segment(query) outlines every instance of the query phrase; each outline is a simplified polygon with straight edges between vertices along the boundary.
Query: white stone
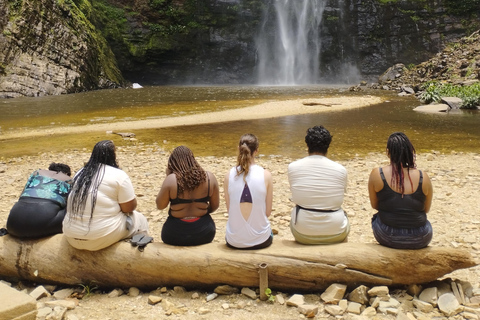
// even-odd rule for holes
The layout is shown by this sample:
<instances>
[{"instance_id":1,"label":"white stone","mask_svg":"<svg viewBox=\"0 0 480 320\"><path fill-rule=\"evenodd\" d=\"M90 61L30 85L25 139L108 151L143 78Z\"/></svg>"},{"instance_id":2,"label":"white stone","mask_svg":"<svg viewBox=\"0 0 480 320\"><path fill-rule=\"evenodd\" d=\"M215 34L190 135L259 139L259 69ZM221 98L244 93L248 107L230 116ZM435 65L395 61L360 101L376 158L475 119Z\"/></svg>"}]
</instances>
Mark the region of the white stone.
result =
<instances>
[{"instance_id":1,"label":"white stone","mask_svg":"<svg viewBox=\"0 0 480 320\"><path fill-rule=\"evenodd\" d=\"M148 303L151 305L155 305L160 302L162 301L162 297L154 295L150 295L148 298Z\"/></svg>"},{"instance_id":2,"label":"white stone","mask_svg":"<svg viewBox=\"0 0 480 320\"><path fill-rule=\"evenodd\" d=\"M78 305L78 301L76 300L55 300L53 301L46 301L45 304L46 306L55 307L61 307L65 308L69 310L76 309L74 308Z\"/></svg>"},{"instance_id":3,"label":"white stone","mask_svg":"<svg viewBox=\"0 0 480 320\"><path fill-rule=\"evenodd\" d=\"M243 289L242 287L241 293L246 296L254 300L255 298L256 300L257 296L256 292L250 289L251 288L244 287Z\"/></svg>"},{"instance_id":4,"label":"white stone","mask_svg":"<svg viewBox=\"0 0 480 320\"><path fill-rule=\"evenodd\" d=\"M207 302L211 301L218 297L218 294L217 293L213 293L208 295L207 294L206 301Z\"/></svg>"},{"instance_id":5,"label":"white stone","mask_svg":"<svg viewBox=\"0 0 480 320\"><path fill-rule=\"evenodd\" d=\"M454 294L450 293L446 293L444 294L438 298L438 308L447 316L452 316L462 311L462 307L459 303L457 299Z\"/></svg>"},{"instance_id":6,"label":"white stone","mask_svg":"<svg viewBox=\"0 0 480 320\"><path fill-rule=\"evenodd\" d=\"M73 289L68 289L68 288L66 289L62 289L57 291L53 293L53 296L58 300L62 300L67 298L74 292Z\"/></svg>"},{"instance_id":7,"label":"white stone","mask_svg":"<svg viewBox=\"0 0 480 320\"><path fill-rule=\"evenodd\" d=\"M284 305L285 303L285 299L282 294L277 294L275 297L277 302L281 305Z\"/></svg>"},{"instance_id":8,"label":"white stone","mask_svg":"<svg viewBox=\"0 0 480 320\"><path fill-rule=\"evenodd\" d=\"M368 317L372 317L376 315L377 313L375 309L376 308L371 307L367 307L361 314L363 316Z\"/></svg>"},{"instance_id":9,"label":"white stone","mask_svg":"<svg viewBox=\"0 0 480 320\"><path fill-rule=\"evenodd\" d=\"M337 305L327 304L325 307L325 311L330 314L334 316L342 315L344 312L344 310L340 307Z\"/></svg>"},{"instance_id":10,"label":"white stone","mask_svg":"<svg viewBox=\"0 0 480 320\"><path fill-rule=\"evenodd\" d=\"M387 286L377 286L372 288L367 292L369 296L373 297L378 296L384 296L389 294L389 290Z\"/></svg>"},{"instance_id":11,"label":"white stone","mask_svg":"<svg viewBox=\"0 0 480 320\"><path fill-rule=\"evenodd\" d=\"M380 301L379 304L378 308L397 308L400 306L400 302L394 298L390 298L389 301Z\"/></svg>"},{"instance_id":12,"label":"white stone","mask_svg":"<svg viewBox=\"0 0 480 320\"><path fill-rule=\"evenodd\" d=\"M139 289L135 287L131 287L130 289L129 287L128 295L132 297L136 297L139 296L140 292L140 290Z\"/></svg>"},{"instance_id":13,"label":"white stone","mask_svg":"<svg viewBox=\"0 0 480 320\"><path fill-rule=\"evenodd\" d=\"M414 298L413 303L414 307L421 312L426 313L428 313L432 311L433 311L434 306L429 303L421 300L415 299Z\"/></svg>"},{"instance_id":14,"label":"white stone","mask_svg":"<svg viewBox=\"0 0 480 320\"><path fill-rule=\"evenodd\" d=\"M348 305L346 312L347 310L347 312L359 315L361 312L362 304L355 302L349 302Z\"/></svg>"},{"instance_id":15,"label":"white stone","mask_svg":"<svg viewBox=\"0 0 480 320\"><path fill-rule=\"evenodd\" d=\"M338 306L342 308L345 312L347 310L348 306L348 300L344 299L343 299L339 301Z\"/></svg>"},{"instance_id":16,"label":"white stone","mask_svg":"<svg viewBox=\"0 0 480 320\"><path fill-rule=\"evenodd\" d=\"M46 297L50 296L50 293L42 286L38 286L32 292L31 291L29 295L35 299L36 300L38 300L44 297Z\"/></svg>"},{"instance_id":17,"label":"white stone","mask_svg":"<svg viewBox=\"0 0 480 320\"><path fill-rule=\"evenodd\" d=\"M354 302L356 302L362 304L367 304L369 300L368 293L368 287L361 285L353 290L348 296L348 300Z\"/></svg>"},{"instance_id":18,"label":"white stone","mask_svg":"<svg viewBox=\"0 0 480 320\"><path fill-rule=\"evenodd\" d=\"M344 297L347 287L346 285L342 284L334 283L327 288L323 294L322 292L321 298L325 303L330 304L338 304L339 301Z\"/></svg>"},{"instance_id":19,"label":"white stone","mask_svg":"<svg viewBox=\"0 0 480 320\"><path fill-rule=\"evenodd\" d=\"M314 305L305 304L299 306L298 309L299 312L304 315L308 318L311 318L315 316L318 312L318 306Z\"/></svg>"},{"instance_id":20,"label":"white stone","mask_svg":"<svg viewBox=\"0 0 480 320\"><path fill-rule=\"evenodd\" d=\"M298 294L294 294L286 301L287 306L292 306L297 307L301 305L305 304L304 297L303 295Z\"/></svg>"},{"instance_id":21,"label":"white stone","mask_svg":"<svg viewBox=\"0 0 480 320\"><path fill-rule=\"evenodd\" d=\"M109 298L115 298L121 296L123 294L123 290L119 289L115 289L111 291L108 295Z\"/></svg>"},{"instance_id":22,"label":"white stone","mask_svg":"<svg viewBox=\"0 0 480 320\"><path fill-rule=\"evenodd\" d=\"M37 309L37 314L36 319L39 320L46 319L46 318L49 314L53 312L53 309L49 307L45 307Z\"/></svg>"},{"instance_id":23,"label":"white stone","mask_svg":"<svg viewBox=\"0 0 480 320\"><path fill-rule=\"evenodd\" d=\"M437 304L437 288L435 287L431 287L423 290L418 297L419 299L425 302L429 303L435 307Z\"/></svg>"},{"instance_id":24,"label":"white stone","mask_svg":"<svg viewBox=\"0 0 480 320\"><path fill-rule=\"evenodd\" d=\"M210 310L206 308L202 308L204 307L198 309L198 313L201 315L206 315L204 314L210 313Z\"/></svg>"}]
</instances>

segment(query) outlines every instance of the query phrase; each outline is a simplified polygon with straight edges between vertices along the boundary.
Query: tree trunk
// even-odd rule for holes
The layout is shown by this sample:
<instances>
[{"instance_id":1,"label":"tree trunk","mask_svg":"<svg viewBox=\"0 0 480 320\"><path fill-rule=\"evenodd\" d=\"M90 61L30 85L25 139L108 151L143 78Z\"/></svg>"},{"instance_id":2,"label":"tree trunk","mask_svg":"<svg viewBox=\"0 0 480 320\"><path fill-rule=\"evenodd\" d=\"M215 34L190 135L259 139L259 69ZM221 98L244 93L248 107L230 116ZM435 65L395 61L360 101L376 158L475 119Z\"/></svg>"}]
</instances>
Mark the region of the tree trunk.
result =
<instances>
[{"instance_id":1,"label":"tree trunk","mask_svg":"<svg viewBox=\"0 0 480 320\"><path fill-rule=\"evenodd\" d=\"M21 279L44 283L53 283L70 285L91 284L102 287L124 287L153 288L178 285L190 288L210 288L225 284L238 287L259 287L259 265L263 263L268 264L268 284L271 289L289 291L314 291L323 290L333 283L347 284L351 288L363 284L368 286L381 285L391 286L409 284L419 284L429 282L455 270L475 266L475 262L468 251L452 248L430 247L419 250L399 250L383 247L377 244L344 243L329 245L307 246L286 240L275 241L271 247L260 250L237 250L228 248L224 243L214 243L193 247L175 247L160 243L150 243L142 253L125 241L99 251L93 252L74 249L67 242L62 234L39 240L20 240L8 235L0 238L0 277Z\"/></svg>"}]
</instances>

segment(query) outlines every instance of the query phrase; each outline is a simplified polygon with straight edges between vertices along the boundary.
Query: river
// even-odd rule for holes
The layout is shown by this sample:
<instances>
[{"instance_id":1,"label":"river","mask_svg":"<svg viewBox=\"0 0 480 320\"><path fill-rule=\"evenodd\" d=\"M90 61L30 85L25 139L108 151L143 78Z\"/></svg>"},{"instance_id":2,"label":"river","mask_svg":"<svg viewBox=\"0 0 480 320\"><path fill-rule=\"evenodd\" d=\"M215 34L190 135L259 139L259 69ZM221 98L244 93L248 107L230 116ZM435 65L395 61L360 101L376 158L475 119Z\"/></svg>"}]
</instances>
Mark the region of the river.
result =
<instances>
[{"instance_id":1,"label":"river","mask_svg":"<svg viewBox=\"0 0 480 320\"><path fill-rule=\"evenodd\" d=\"M198 156L231 156L236 154L236 144L241 134L249 132L256 134L260 140L260 153L266 155L282 155L297 158L306 154L304 139L306 128L322 123L333 134L333 141L328 153L333 158L346 158L371 152L384 152L388 135L395 131L403 131L410 137L418 152L429 152L433 150L445 153L455 152L480 152L480 118L478 112L464 112L444 114L424 114L412 110L421 103L413 97L398 97L396 93L382 90L364 90L360 92L350 92L347 87L324 86L264 87L260 86L170 87L166 86L137 89L125 89L105 90L58 96L6 99L0 101L0 157L6 158L45 152L59 152L73 148L90 150L97 141L110 138L118 145L138 144L155 145L168 151L181 144L188 145ZM121 136L97 132L74 134L54 135L48 133L49 128L146 119L153 119L238 108L270 101L337 96L358 96L367 94L386 96L386 102L368 107L345 111L275 118L167 128L135 130L136 141L124 140ZM1 138L10 132L26 132L37 129L45 130L45 136L8 139Z\"/></svg>"}]
</instances>

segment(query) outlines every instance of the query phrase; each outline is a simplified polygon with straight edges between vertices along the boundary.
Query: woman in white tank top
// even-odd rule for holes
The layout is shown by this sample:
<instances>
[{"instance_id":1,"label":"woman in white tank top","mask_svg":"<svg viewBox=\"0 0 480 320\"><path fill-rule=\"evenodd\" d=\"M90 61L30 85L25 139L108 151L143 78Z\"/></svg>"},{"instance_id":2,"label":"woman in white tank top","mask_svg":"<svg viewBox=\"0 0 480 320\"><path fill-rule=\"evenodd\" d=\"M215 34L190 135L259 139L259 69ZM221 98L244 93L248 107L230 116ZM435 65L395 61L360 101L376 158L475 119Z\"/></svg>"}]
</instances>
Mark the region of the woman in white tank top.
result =
<instances>
[{"instance_id":1,"label":"woman in white tank top","mask_svg":"<svg viewBox=\"0 0 480 320\"><path fill-rule=\"evenodd\" d=\"M225 199L229 216L226 231L226 240L227 246L238 249L259 249L267 247L271 245L273 237L268 217L270 216L272 208L273 192L273 183L271 173L260 166L255 164L255 156L258 152L258 148L259 144L256 136L252 134L245 134L240 138L239 145L239 152L237 162L237 166L232 168L225 176L224 183L224 189Z\"/></svg>"}]
</instances>

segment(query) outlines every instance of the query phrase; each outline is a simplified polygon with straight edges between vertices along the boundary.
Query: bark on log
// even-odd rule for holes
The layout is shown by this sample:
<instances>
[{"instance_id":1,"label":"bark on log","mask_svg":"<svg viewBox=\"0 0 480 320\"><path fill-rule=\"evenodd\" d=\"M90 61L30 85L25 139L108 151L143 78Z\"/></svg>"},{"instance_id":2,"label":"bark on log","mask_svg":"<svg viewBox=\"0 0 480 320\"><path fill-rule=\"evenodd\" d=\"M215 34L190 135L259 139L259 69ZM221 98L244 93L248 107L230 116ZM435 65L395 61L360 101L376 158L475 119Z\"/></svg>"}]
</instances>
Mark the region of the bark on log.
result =
<instances>
[{"instance_id":1,"label":"bark on log","mask_svg":"<svg viewBox=\"0 0 480 320\"><path fill-rule=\"evenodd\" d=\"M190 288L211 288L220 285L259 287L258 265L262 263L268 264L268 280L270 289L290 291L314 291L323 290L333 283L347 284L351 288L363 284L368 286L381 285L391 286L409 284L419 284L429 282L455 270L475 266L476 263L468 251L452 248L430 247L419 250L399 250L391 249L375 244L344 243L324 246L305 246L286 240L275 241L271 247L262 250L246 251L230 249L223 243L215 243L194 247L175 247L160 243L150 243L142 253L127 242L121 242L101 251L91 252L74 249L66 241L62 234L39 240L21 240L8 236L0 237L0 277L24 279L41 283L53 283L70 285L87 284L91 283L103 287L127 287L152 288L178 285Z\"/></svg>"}]
</instances>

